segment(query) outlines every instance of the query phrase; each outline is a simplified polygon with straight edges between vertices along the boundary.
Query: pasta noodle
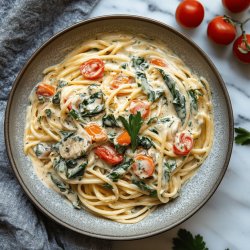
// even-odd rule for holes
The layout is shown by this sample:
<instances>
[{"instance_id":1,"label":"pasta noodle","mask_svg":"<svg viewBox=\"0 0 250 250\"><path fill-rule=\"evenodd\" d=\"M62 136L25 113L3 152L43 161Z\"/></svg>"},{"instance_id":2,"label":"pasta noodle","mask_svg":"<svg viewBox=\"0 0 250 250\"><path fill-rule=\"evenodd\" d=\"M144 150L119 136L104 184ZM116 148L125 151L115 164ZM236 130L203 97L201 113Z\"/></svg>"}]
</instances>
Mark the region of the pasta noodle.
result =
<instances>
[{"instance_id":1,"label":"pasta noodle","mask_svg":"<svg viewBox=\"0 0 250 250\"><path fill-rule=\"evenodd\" d=\"M140 35L116 34L100 34L95 39L86 41L73 51L60 63L44 70L44 78L34 88L30 96L30 104L27 109L26 127L24 138L24 152L30 157L39 177L50 187L64 196L78 209L84 208L96 215L121 223L136 223L148 216L159 204L166 203L179 196L182 185L191 178L206 158L211 148L213 139L213 120L210 88L207 81L191 72L189 68L161 42Z\"/></svg>"}]
</instances>

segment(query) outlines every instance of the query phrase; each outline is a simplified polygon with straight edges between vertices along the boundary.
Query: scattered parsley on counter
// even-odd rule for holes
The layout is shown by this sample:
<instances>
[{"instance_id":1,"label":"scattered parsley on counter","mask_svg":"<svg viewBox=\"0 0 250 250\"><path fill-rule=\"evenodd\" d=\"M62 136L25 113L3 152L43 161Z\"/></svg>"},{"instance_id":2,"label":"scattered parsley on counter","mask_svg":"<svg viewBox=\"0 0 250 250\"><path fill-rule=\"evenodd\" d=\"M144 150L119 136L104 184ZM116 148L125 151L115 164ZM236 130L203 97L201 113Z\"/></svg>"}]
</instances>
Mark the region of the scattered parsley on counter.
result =
<instances>
[{"instance_id":1,"label":"scattered parsley on counter","mask_svg":"<svg viewBox=\"0 0 250 250\"><path fill-rule=\"evenodd\" d=\"M184 229L179 229L178 233L176 238L173 238L173 245L172 250L209 250L207 246L206 247L206 242L204 241L202 236L199 234L194 236L188 231ZM224 249L227 250L231 250L228 248Z\"/></svg>"},{"instance_id":2,"label":"scattered parsley on counter","mask_svg":"<svg viewBox=\"0 0 250 250\"><path fill-rule=\"evenodd\" d=\"M235 142L236 144L245 145L250 144L250 132L247 130L243 128L239 127L240 128L235 128L235 132L238 134L235 136Z\"/></svg>"},{"instance_id":3,"label":"scattered parsley on counter","mask_svg":"<svg viewBox=\"0 0 250 250\"><path fill-rule=\"evenodd\" d=\"M194 236L188 231L184 229L179 229L177 236L179 237L173 238L173 250L208 250L202 236L198 234L199 235Z\"/></svg>"}]
</instances>

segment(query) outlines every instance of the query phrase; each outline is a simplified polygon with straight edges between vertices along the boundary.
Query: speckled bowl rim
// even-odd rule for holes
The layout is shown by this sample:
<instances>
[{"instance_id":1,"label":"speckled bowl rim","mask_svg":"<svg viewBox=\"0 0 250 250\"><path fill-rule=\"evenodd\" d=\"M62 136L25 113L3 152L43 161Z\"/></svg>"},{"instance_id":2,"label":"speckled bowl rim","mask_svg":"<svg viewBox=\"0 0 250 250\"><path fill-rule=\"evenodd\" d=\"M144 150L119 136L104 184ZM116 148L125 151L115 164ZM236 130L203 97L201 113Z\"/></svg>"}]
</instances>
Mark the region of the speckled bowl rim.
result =
<instances>
[{"instance_id":1,"label":"speckled bowl rim","mask_svg":"<svg viewBox=\"0 0 250 250\"><path fill-rule=\"evenodd\" d=\"M52 37L39 48L37 49L26 63L16 78L10 93L5 113L4 128L5 142L9 159L13 170L20 184L25 192L36 207L47 216L60 224L72 230L82 234L98 238L118 240L130 240L139 239L152 236L171 229L184 222L198 211L212 196L218 187L224 176L228 166L233 148L234 128L234 124L232 107L229 95L224 82L220 74L211 60L208 56L199 46L184 35L164 23L146 17L135 15L119 14L121 15L107 15L95 17L78 23L63 30ZM131 236L110 236L91 233L79 229L67 223L62 221L44 207L33 195L27 187L20 174L11 150L9 128L9 120L11 107L14 94L20 80L35 57L47 46L54 40L65 33L80 26L94 22L99 21L113 19L121 19L119 18L134 20L138 20L157 25L174 33L194 48L205 60L210 67L217 78L223 93L227 106L229 121L229 141L226 158L221 172L215 184L211 189L206 198L198 206L176 223L174 223L165 228L156 230L152 232Z\"/></svg>"}]
</instances>

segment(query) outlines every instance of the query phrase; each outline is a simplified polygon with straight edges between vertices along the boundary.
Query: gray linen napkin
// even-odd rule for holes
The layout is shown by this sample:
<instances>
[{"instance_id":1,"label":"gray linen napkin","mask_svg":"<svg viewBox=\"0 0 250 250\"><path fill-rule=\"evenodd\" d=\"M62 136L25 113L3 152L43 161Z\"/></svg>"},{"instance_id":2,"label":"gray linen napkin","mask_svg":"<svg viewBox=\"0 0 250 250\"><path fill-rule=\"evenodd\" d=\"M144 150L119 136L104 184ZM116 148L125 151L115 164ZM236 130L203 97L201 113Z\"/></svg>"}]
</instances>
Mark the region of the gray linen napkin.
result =
<instances>
[{"instance_id":1,"label":"gray linen napkin","mask_svg":"<svg viewBox=\"0 0 250 250\"><path fill-rule=\"evenodd\" d=\"M80 1L60 0L0 0L0 249L106 249L110 249L110 242L81 235L65 228L52 221L42 214L31 204L18 183L10 166L5 149L3 129L5 107L12 84L18 72L33 52L45 41L60 30L86 18L98 0L84 0Z\"/></svg>"}]
</instances>

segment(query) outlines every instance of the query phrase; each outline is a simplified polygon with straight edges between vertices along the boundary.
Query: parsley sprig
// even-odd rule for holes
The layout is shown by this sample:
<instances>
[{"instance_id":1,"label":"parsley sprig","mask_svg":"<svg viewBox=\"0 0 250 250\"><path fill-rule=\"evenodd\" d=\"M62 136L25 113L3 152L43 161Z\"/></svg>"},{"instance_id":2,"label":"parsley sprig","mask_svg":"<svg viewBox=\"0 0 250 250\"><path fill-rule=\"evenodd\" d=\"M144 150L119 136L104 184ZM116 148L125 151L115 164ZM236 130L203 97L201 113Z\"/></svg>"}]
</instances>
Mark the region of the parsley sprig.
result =
<instances>
[{"instance_id":1,"label":"parsley sprig","mask_svg":"<svg viewBox=\"0 0 250 250\"><path fill-rule=\"evenodd\" d=\"M247 130L243 128L239 127L240 128L235 128L235 131L237 134L235 138L235 142L236 144L245 145L250 144L250 132Z\"/></svg>"},{"instance_id":2,"label":"parsley sprig","mask_svg":"<svg viewBox=\"0 0 250 250\"><path fill-rule=\"evenodd\" d=\"M127 131L129 134L131 138L131 147L133 152L135 152L136 149L138 144L138 135L141 127L143 123L143 122L140 111L139 113L138 111L136 115L130 114L128 122L124 117L120 116L119 117L119 118L122 123L124 127Z\"/></svg>"},{"instance_id":3,"label":"parsley sprig","mask_svg":"<svg viewBox=\"0 0 250 250\"><path fill-rule=\"evenodd\" d=\"M198 234L198 235L193 236L190 232L184 229L180 229L177 234L178 237L174 238L173 239L173 250L208 250L202 236Z\"/></svg>"}]
</instances>

